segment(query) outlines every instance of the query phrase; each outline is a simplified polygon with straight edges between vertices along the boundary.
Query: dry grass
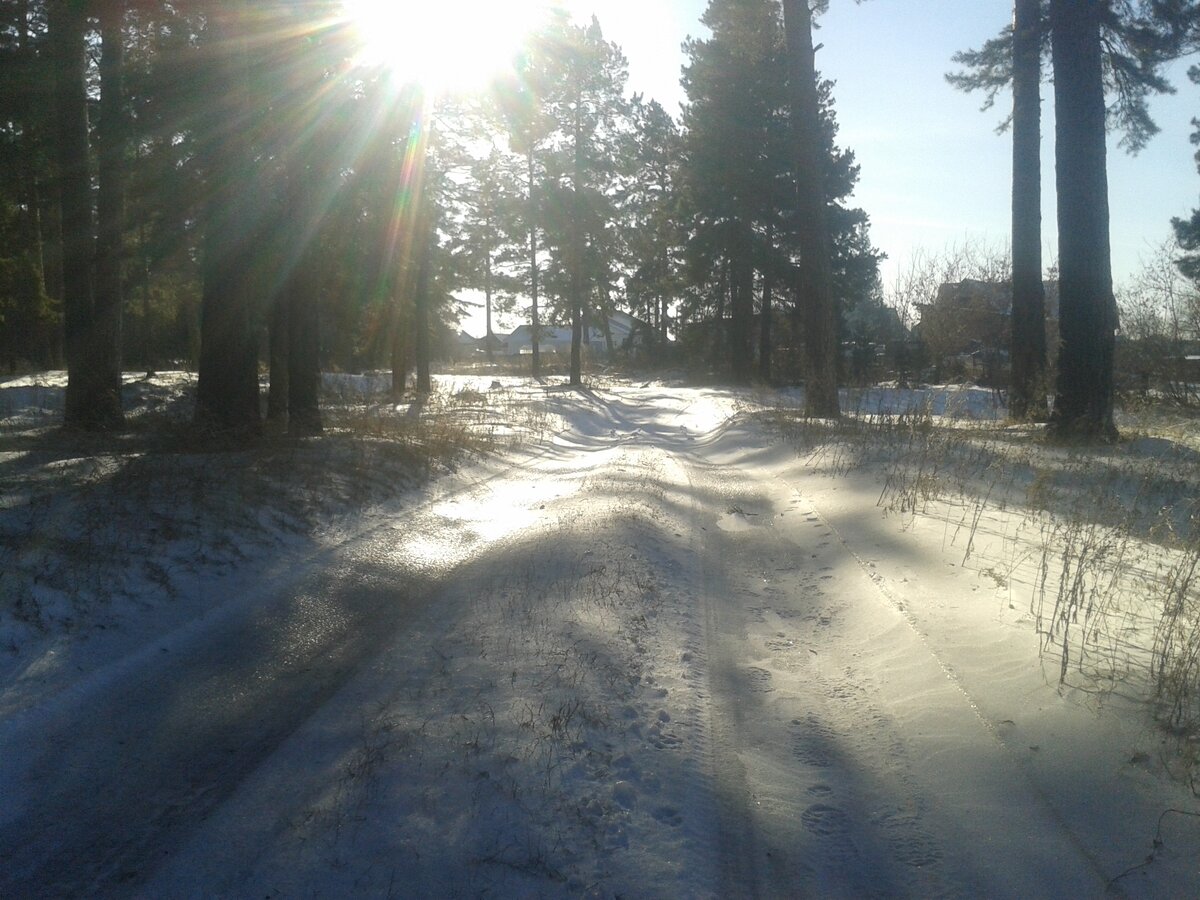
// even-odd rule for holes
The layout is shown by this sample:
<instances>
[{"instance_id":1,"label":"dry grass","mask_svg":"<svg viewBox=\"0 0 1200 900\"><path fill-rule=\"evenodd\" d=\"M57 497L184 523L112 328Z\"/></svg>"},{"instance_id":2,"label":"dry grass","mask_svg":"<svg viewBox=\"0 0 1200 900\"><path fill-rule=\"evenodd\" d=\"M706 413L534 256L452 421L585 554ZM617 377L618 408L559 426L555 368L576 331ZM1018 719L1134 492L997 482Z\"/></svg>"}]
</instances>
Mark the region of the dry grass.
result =
<instances>
[{"instance_id":1,"label":"dry grass","mask_svg":"<svg viewBox=\"0 0 1200 900\"><path fill-rule=\"evenodd\" d=\"M999 583L1021 585L1029 591L1029 606L1046 654L1056 658L1060 679L1086 690L1132 689L1154 706L1161 723L1180 738L1180 749L1189 767L1195 766L1200 727L1200 457L1195 419L1182 420L1180 410L1144 408L1125 418L1124 439L1114 447L1062 447L1045 443L1037 427L943 421L924 408L892 417L851 413L836 423L806 420L793 409L768 410L767 419L796 446L810 466L835 478L858 468L875 468L882 483L878 504L886 514L945 518L967 560ZM1005 558L981 557L977 539L984 530L1001 528Z\"/></svg>"},{"instance_id":2,"label":"dry grass","mask_svg":"<svg viewBox=\"0 0 1200 900\"><path fill-rule=\"evenodd\" d=\"M262 437L248 443L197 431L190 423L190 399L186 391L157 392L148 384L136 382L126 388L134 400L125 433L94 436L68 433L38 421L0 431L0 649L14 654L31 633L45 637L108 624L115 599L137 597L138 604L170 604L185 585L230 569L251 550L305 541L338 527L368 506L382 504L467 458L541 437L552 423L517 391L462 391L437 394L397 406L377 397L328 393L322 398L326 429L321 437L294 440L269 422Z\"/></svg>"}]
</instances>

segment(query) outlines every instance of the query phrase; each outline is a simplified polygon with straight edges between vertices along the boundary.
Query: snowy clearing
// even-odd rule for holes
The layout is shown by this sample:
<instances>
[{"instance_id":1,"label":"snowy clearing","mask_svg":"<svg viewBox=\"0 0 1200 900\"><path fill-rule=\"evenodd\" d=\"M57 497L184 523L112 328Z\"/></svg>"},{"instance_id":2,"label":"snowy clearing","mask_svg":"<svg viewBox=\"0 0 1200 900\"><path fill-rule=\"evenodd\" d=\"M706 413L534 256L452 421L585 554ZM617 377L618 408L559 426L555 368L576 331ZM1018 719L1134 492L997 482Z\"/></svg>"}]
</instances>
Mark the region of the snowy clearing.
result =
<instances>
[{"instance_id":1,"label":"snowy clearing","mask_svg":"<svg viewBox=\"0 0 1200 900\"><path fill-rule=\"evenodd\" d=\"M1112 451L1111 465L1042 446L1026 430L1000 427L997 399L985 391L879 389L845 397L868 438L795 420L796 395L607 382L581 393L505 379L446 378L425 407L390 408L365 378L328 379L349 434L252 451L163 447L139 433L98 446L67 446L47 432L61 406L61 384L49 377L0 382L0 586L0 895L188 897L411 896L765 897L1190 896L1200 881L1200 806L1178 776L1179 745L1153 721L1147 662L1159 633L1153 603L1187 549L1159 532L1192 514L1178 492L1196 485L1196 452L1164 424ZM166 417L189 382L182 374L129 385L139 410ZM460 456L450 472L430 458L431 446L473 435L498 452ZM1085 626L1051 628L1077 583Z\"/></svg>"}]
</instances>

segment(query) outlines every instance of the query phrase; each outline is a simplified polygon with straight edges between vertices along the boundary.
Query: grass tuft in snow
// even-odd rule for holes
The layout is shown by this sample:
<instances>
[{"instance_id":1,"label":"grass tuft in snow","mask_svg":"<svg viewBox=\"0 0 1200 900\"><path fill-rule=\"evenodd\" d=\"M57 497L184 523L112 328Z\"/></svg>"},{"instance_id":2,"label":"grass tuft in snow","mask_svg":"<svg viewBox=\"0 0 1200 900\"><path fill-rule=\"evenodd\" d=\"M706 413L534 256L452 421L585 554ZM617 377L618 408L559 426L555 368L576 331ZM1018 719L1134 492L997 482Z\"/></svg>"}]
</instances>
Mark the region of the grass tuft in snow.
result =
<instances>
[{"instance_id":1,"label":"grass tuft in snow","mask_svg":"<svg viewBox=\"0 0 1200 900\"><path fill-rule=\"evenodd\" d=\"M1200 449L1195 446L1195 421L1183 424L1178 410L1137 409L1137 418L1124 417L1125 437L1117 446L1055 446L1043 440L1039 426L1008 425L938 401L936 391L882 398L863 391L844 406L849 411L837 423L805 419L795 407L780 405L763 413L815 469L836 478L855 470L874 470L881 484L878 504L885 514L943 521L950 543L963 549L962 564L972 563L1011 593L1027 592L1029 611L1046 656L1054 658L1061 683L1086 691L1131 690L1154 708L1162 723L1183 739L1179 744L1190 766L1200 763L1200 494ZM1005 548L997 559L981 556L977 536L998 531L1003 540L987 544Z\"/></svg>"}]
</instances>

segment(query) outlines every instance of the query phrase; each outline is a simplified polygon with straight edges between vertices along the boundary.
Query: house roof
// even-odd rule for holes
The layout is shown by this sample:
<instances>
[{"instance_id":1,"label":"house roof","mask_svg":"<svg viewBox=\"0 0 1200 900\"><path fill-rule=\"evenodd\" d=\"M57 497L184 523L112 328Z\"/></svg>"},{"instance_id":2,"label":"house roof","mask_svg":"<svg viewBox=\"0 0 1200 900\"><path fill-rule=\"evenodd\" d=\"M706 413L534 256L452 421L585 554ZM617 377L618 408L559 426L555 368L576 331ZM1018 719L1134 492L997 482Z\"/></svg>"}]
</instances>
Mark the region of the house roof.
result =
<instances>
[{"instance_id":1,"label":"house roof","mask_svg":"<svg viewBox=\"0 0 1200 900\"><path fill-rule=\"evenodd\" d=\"M938 306L977 307L982 304L1002 315L1011 315L1012 289L1010 281L991 282L973 279L965 279L959 282L947 282L940 285L933 302L922 306ZM1057 319L1059 315L1059 283L1055 280L1045 280L1043 284L1046 315L1048 319Z\"/></svg>"}]
</instances>

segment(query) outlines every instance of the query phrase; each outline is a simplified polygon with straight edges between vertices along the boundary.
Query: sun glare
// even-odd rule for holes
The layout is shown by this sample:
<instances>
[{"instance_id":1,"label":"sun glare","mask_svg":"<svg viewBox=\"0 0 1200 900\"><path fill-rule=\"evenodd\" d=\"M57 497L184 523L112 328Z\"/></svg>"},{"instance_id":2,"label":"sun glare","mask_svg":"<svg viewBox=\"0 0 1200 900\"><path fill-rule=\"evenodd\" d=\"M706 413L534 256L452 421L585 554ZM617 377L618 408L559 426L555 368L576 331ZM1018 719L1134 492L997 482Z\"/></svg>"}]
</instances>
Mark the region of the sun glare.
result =
<instances>
[{"instance_id":1,"label":"sun glare","mask_svg":"<svg viewBox=\"0 0 1200 900\"><path fill-rule=\"evenodd\" d=\"M482 86L511 62L523 39L538 19L538 11L547 7L547 0L343 0L345 14L357 32L362 45L360 60L364 65L386 67L402 80L416 82L432 92L468 90Z\"/></svg>"}]
</instances>

